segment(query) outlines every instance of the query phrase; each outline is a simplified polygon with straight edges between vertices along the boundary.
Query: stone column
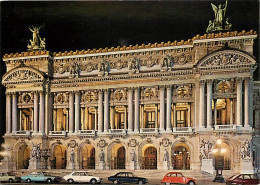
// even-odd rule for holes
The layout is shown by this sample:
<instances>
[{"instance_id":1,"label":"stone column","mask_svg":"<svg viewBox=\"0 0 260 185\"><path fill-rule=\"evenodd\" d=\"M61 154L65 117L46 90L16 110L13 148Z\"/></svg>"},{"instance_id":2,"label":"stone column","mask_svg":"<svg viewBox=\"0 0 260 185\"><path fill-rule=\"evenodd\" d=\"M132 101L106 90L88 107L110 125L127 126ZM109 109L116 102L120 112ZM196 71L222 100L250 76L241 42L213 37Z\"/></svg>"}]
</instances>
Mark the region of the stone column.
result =
<instances>
[{"instance_id":1,"label":"stone column","mask_svg":"<svg viewBox=\"0 0 260 185\"><path fill-rule=\"evenodd\" d=\"M188 103L188 127L191 127L191 103Z\"/></svg>"},{"instance_id":2,"label":"stone column","mask_svg":"<svg viewBox=\"0 0 260 185\"><path fill-rule=\"evenodd\" d=\"M74 92L70 92L69 97L69 133L73 133L74 129Z\"/></svg>"},{"instance_id":3,"label":"stone column","mask_svg":"<svg viewBox=\"0 0 260 185\"><path fill-rule=\"evenodd\" d=\"M10 93L6 93L7 97L6 98L6 109L7 107L6 111L8 112L6 112L7 128L7 134L9 134L13 131L11 131L12 120L11 116L12 118L12 111L11 107L12 109L11 100L12 98Z\"/></svg>"},{"instance_id":4,"label":"stone column","mask_svg":"<svg viewBox=\"0 0 260 185\"><path fill-rule=\"evenodd\" d=\"M135 117L134 122L135 126L134 128L134 132L139 132L139 126L140 116L139 103L140 99L139 92L139 88L136 88L135 91L135 112L134 119Z\"/></svg>"},{"instance_id":5,"label":"stone column","mask_svg":"<svg viewBox=\"0 0 260 185\"><path fill-rule=\"evenodd\" d=\"M124 128L126 131L127 127L127 106L124 106Z\"/></svg>"},{"instance_id":6,"label":"stone column","mask_svg":"<svg viewBox=\"0 0 260 185\"><path fill-rule=\"evenodd\" d=\"M176 124L176 103L174 103L173 110L173 126L176 130L177 125Z\"/></svg>"},{"instance_id":7,"label":"stone column","mask_svg":"<svg viewBox=\"0 0 260 185\"><path fill-rule=\"evenodd\" d=\"M44 91L41 91L40 94L40 109L39 113L40 111L39 118L39 133L44 135L45 131L44 122L45 124L45 95Z\"/></svg>"},{"instance_id":8,"label":"stone column","mask_svg":"<svg viewBox=\"0 0 260 185\"><path fill-rule=\"evenodd\" d=\"M205 85L204 81L201 81L200 84L200 107L199 122L199 126L200 128L204 128L205 127L204 124L204 115L205 117L204 110L204 105L205 107L204 100L204 91Z\"/></svg>"},{"instance_id":9,"label":"stone column","mask_svg":"<svg viewBox=\"0 0 260 185\"><path fill-rule=\"evenodd\" d=\"M242 79L237 79L237 126L241 126L242 124Z\"/></svg>"},{"instance_id":10,"label":"stone column","mask_svg":"<svg viewBox=\"0 0 260 185\"><path fill-rule=\"evenodd\" d=\"M108 91L110 90L105 90L104 93L104 132L106 133L108 132L109 124L109 93Z\"/></svg>"},{"instance_id":11,"label":"stone column","mask_svg":"<svg viewBox=\"0 0 260 185\"><path fill-rule=\"evenodd\" d=\"M75 133L79 132L80 118L80 93L78 90L75 94Z\"/></svg>"},{"instance_id":12,"label":"stone column","mask_svg":"<svg viewBox=\"0 0 260 185\"><path fill-rule=\"evenodd\" d=\"M167 125L166 132L170 132L172 131L171 128L171 98L172 100L171 91L171 86L169 87L167 87L167 110L166 108L167 116L166 118L167 122L166 120Z\"/></svg>"},{"instance_id":13,"label":"stone column","mask_svg":"<svg viewBox=\"0 0 260 185\"><path fill-rule=\"evenodd\" d=\"M97 129L97 107L95 107L95 132Z\"/></svg>"},{"instance_id":14,"label":"stone column","mask_svg":"<svg viewBox=\"0 0 260 185\"><path fill-rule=\"evenodd\" d=\"M158 104L155 104L155 127L158 132Z\"/></svg>"},{"instance_id":15,"label":"stone column","mask_svg":"<svg viewBox=\"0 0 260 185\"><path fill-rule=\"evenodd\" d=\"M233 125L233 99L230 99L230 125Z\"/></svg>"},{"instance_id":16,"label":"stone column","mask_svg":"<svg viewBox=\"0 0 260 185\"><path fill-rule=\"evenodd\" d=\"M101 133L103 130L103 92L101 89L99 92L98 108L98 133Z\"/></svg>"},{"instance_id":17,"label":"stone column","mask_svg":"<svg viewBox=\"0 0 260 185\"><path fill-rule=\"evenodd\" d=\"M214 99L214 124L216 127L217 123L217 99Z\"/></svg>"},{"instance_id":18,"label":"stone column","mask_svg":"<svg viewBox=\"0 0 260 185\"><path fill-rule=\"evenodd\" d=\"M244 99L245 97L244 104L244 115L245 113L244 122L244 127L248 127L250 126L249 123L249 85L250 81L249 80L251 79L246 79L245 82L245 86Z\"/></svg>"},{"instance_id":19,"label":"stone column","mask_svg":"<svg viewBox=\"0 0 260 185\"><path fill-rule=\"evenodd\" d=\"M212 82L210 79L207 84L207 128L212 128Z\"/></svg>"},{"instance_id":20,"label":"stone column","mask_svg":"<svg viewBox=\"0 0 260 185\"><path fill-rule=\"evenodd\" d=\"M165 102L164 94L165 90L164 87L161 87L160 90L160 131L163 132L165 131L165 125L164 127L165 121L165 104L164 100Z\"/></svg>"},{"instance_id":21,"label":"stone column","mask_svg":"<svg viewBox=\"0 0 260 185\"><path fill-rule=\"evenodd\" d=\"M38 92L34 92L34 127L33 132L36 133L38 132L39 126L39 121L38 123L39 119L39 114L38 116L39 112L39 97Z\"/></svg>"},{"instance_id":22,"label":"stone column","mask_svg":"<svg viewBox=\"0 0 260 185\"><path fill-rule=\"evenodd\" d=\"M15 133L17 130L17 97L16 93L13 93L12 96L12 133Z\"/></svg>"},{"instance_id":23,"label":"stone column","mask_svg":"<svg viewBox=\"0 0 260 185\"><path fill-rule=\"evenodd\" d=\"M133 91L134 90L130 89L128 91L128 132L132 132L133 130Z\"/></svg>"}]
</instances>

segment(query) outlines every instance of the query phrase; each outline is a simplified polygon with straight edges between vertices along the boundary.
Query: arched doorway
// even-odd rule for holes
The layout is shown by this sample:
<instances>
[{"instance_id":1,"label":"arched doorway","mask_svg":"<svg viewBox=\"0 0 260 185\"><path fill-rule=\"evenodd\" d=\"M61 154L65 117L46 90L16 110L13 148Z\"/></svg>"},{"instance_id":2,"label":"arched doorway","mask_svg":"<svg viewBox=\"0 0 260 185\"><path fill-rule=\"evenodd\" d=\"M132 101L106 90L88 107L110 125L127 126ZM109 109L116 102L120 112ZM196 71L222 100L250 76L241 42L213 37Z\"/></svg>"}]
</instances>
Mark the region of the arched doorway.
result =
<instances>
[{"instance_id":1,"label":"arched doorway","mask_svg":"<svg viewBox=\"0 0 260 185\"><path fill-rule=\"evenodd\" d=\"M157 151L156 147L155 147L152 145L148 144L143 147L142 154L142 169L157 169Z\"/></svg>"},{"instance_id":2,"label":"arched doorway","mask_svg":"<svg viewBox=\"0 0 260 185\"><path fill-rule=\"evenodd\" d=\"M189 170L190 168L190 151L187 145L183 143L184 144L179 144L174 147L173 152L172 159L173 165L172 163L173 169L185 170Z\"/></svg>"},{"instance_id":3,"label":"arched doorway","mask_svg":"<svg viewBox=\"0 0 260 185\"><path fill-rule=\"evenodd\" d=\"M53 150L52 164L52 168L55 169L66 169L66 161L67 163L66 156L66 149L63 145L59 144L60 145L56 145Z\"/></svg>"},{"instance_id":4,"label":"arched doorway","mask_svg":"<svg viewBox=\"0 0 260 185\"><path fill-rule=\"evenodd\" d=\"M95 149L92 145L88 144L87 144L83 146L81 150L81 156L80 154L81 159L80 163L81 165L81 169L95 169Z\"/></svg>"},{"instance_id":5,"label":"arched doorway","mask_svg":"<svg viewBox=\"0 0 260 185\"><path fill-rule=\"evenodd\" d=\"M111 154L111 169L125 169L125 156L126 152L125 151L125 147L121 144L115 144L112 149Z\"/></svg>"},{"instance_id":6,"label":"arched doorway","mask_svg":"<svg viewBox=\"0 0 260 185\"><path fill-rule=\"evenodd\" d=\"M221 151L217 151L214 155L215 159L215 169L216 169L231 170L231 152L230 148L227 144L222 142L219 146L219 150ZM213 151L214 153L214 148Z\"/></svg>"},{"instance_id":7,"label":"arched doorway","mask_svg":"<svg viewBox=\"0 0 260 185\"><path fill-rule=\"evenodd\" d=\"M31 153L31 148L27 145L21 145L18 150L18 169L28 169L29 165L29 161Z\"/></svg>"}]
</instances>

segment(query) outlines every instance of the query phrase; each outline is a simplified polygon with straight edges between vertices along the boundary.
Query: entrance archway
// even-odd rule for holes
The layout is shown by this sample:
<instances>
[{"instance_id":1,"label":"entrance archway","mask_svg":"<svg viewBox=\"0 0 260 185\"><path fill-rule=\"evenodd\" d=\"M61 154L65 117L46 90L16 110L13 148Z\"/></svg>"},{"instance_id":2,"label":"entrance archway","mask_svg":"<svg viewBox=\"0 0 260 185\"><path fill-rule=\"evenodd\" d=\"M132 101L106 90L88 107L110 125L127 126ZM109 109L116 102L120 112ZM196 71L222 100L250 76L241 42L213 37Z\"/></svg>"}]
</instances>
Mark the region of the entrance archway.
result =
<instances>
[{"instance_id":1,"label":"entrance archway","mask_svg":"<svg viewBox=\"0 0 260 185\"><path fill-rule=\"evenodd\" d=\"M80 156L81 160L80 162L81 166L81 169L95 169L95 149L91 144L87 144L83 146L81 150Z\"/></svg>"},{"instance_id":2,"label":"entrance archway","mask_svg":"<svg viewBox=\"0 0 260 185\"><path fill-rule=\"evenodd\" d=\"M126 159L125 154L126 156L125 148L122 144L116 144L112 147L111 156L111 169L125 169L125 157Z\"/></svg>"},{"instance_id":3,"label":"entrance archway","mask_svg":"<svg viewBox=\"0 0 260 185\"><path fill-rule=\"evenodd\" d=\"M220 168L224 170L231 170L231 151L229 145L223 142L220 145L220 152L216 152L218 153L214 154L215 160L215 169L218 168Z\"/></svg>"},{"instance_id":4,"label":"entrance archway","mask_svg":"<svg viewBox=\"0 0 260 185\"><path fill-rule=\"evenodd\" d=\"M52 164L52 168L57 169L66 169L66 161L67 163L66 156L66 149L63 145L59 144L60 145L56 145L53 150Z\"/></svg>"},{"instance_id":5,"label":"entrance archway","mask_svg":"<svg viewBox=\"0 0 260 185\"><path fill-rule=\"evenodd\" d=\"M31 153L31 148L27 145L21 145L18 150L18 154L17 152L18 158L18 169L28 169L29 165L29 161Z\"/></svg>"},{"instance_id":6,"label":"entrance archway","mask_svg":"<svg viewBox=\"0 0 260 185\"><path fill-rule=\"evenodd\" d=\"M157 151L156 147L152 146L154 145L148 144L144 146L142 152L142 169L157 169Z\"/></svg>"},{"instance_id":7,"label":"entrance archway","mask_svg":"<svg viewBox=\"0 0 260 185\"><path fill-rule=\"evenodd\" d=\"M173 161L172 167L173 165L173 169L185 170L189 170L190 168L190 151L187 145L183 143L181 143L177 145L173 148L172 163Z\"/></svg>"}]
</instances>

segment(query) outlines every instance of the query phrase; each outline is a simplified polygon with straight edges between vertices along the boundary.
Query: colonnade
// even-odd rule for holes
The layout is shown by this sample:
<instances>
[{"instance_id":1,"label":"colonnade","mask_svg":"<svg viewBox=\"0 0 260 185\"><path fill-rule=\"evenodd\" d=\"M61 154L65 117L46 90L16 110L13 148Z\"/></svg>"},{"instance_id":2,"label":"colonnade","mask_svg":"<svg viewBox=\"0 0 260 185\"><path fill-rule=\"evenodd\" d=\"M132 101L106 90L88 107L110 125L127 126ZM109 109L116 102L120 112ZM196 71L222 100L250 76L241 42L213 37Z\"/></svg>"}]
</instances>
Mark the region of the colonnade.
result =
<instances>
[{"instance_id":1,"label":"colonnade","mask_svg":"<svg viewBox=\"0 0 260 185\"><path fill-rule=\"evenodd\" d=\"M242 126L244 120L244 127L250 127L250 83L251 79L249 78L241 79L243 78L237 78L236 81L236 125L238 126ZM212 100L213 96L212 89L212 84L213 80L208 80L204 81L200 81L200 96L199 113L200 111L199 120L199 127L213 128L212 127ZM230 98L230 125L233 125L233 116L234 112L233 107L234 99ZM214 103L214 117L215 123L213 124L217 125L217 99L213 99ZM205 101L205 84L207 84L207 100L206 105L204 101L204 99ZM242 90L243 80L244 82L244 112L243 109L243 94ZM206 122L206 126L205 123L205 104L206 106L207 104L206 115L207 115Z\"/></svg>"}]
</instances>

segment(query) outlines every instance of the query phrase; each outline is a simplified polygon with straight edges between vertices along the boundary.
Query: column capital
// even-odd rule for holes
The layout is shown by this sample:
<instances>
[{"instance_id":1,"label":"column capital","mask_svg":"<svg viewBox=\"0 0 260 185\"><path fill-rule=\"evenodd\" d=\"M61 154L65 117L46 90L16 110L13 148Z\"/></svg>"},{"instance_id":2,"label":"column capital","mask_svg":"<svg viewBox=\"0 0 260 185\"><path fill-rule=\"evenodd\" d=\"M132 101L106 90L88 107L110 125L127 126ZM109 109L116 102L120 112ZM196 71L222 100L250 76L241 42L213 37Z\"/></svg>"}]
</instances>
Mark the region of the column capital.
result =
<instances>
[{"instance_id":1,"label":"column capital","mask_svg":"<svg viewBox=\"0 0 260 185\"><path fill-rule=\"evenodd\" d=\"M165 85L160 85L159 88L161 90L165 90L166 85L165 87Z\"/></svg>"},{"instance_id":2,"label":"column capital","mask_svg":"<svg viewBox=\"0 0 260 185\"><path fill-rule=\"evenodd\" d=\"M201 85L205 85L206 81L207 80L199 80L199 84Z\"/></svg>"},{"instance_id":3,"label":"column capital","mask_svg":"<svg viewBox=\"0 0 260 185\"><path fill-rule=\"evenodd\" d=\"M244 79L245 78L240 77L238 78L236 78L236 82L238 83L242 83Z\"/></svg>"},{"instance_id":4,"label":"column capital","mask_svg":"<svg viewBox=\"0 0 260 185\"><path fill-rule=\"evenodd\" d=\"M12 92L5 92L6 97L7 96L11 96L12 94Z\"/></svg>"},{"instance_id":5,"label":"column capital","mask_svg":"<svg viewBox=\"0 0 260 185\"><path fill-rule=\"evenodd\" d=\"M98 91L97 89L98 93L103 93L105 91L102 89L98 89Z\"/></svg>"},{"instance_id":6,"label":"column capital","mask_svg":"<svg viewBox=\"0 0 260 185\"><path fill-rule=\"evenodd\" d=\"M129 91L133 91L134 89L134 87L128 87L127 89L128 93Z\"/></svg>"},{"instance_id":7,"label":"column capital","mask_svg":"<svg viewBox=\"0 0 260 185\"><path fill-rule=\"evenodd\" d=\"M172 89L173 85L165 85L166 89Z\"/></svg>"},{"instance_id":8,"label":"column capital","mask_svg":"<svg viewBox=\"0 0 260 185\"><path fill-rule=\"evenodd\" d=\"M212 79L208 79L206 80L207 84L212 84L214 80Z\"/></svg>"}]
</instances>

